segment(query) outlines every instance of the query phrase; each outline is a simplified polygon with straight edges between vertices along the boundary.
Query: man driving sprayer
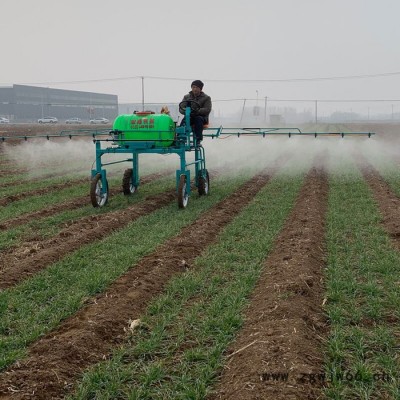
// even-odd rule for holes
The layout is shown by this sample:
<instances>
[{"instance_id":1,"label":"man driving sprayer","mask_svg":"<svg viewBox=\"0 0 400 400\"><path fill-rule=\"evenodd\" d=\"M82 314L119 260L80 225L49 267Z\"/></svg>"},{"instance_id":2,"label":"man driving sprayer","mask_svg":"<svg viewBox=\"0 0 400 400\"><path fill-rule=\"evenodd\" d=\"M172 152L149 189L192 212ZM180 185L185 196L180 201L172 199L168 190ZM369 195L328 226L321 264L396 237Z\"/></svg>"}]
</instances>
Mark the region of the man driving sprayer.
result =
<instances>
[{"instance_id":1,"label":"man driving sprayer","mask_svg":"<svg viewBox=\"0 0 400 400\"><path fill-rule=\"evenodd\" d=\"M190 123L193 127L194 135L195 135L197 144L200 144L203 139L203 130L204 126L208 124L208 120L212 107L211 97L206 94L202 91L204 84L201 80L194 80L191 84L191 91L183 97L182 103L187 104L192 100L198 103L200 107L199 110L193 107L191 113L191 118ZM179 110L181 114L185 114L185 109L180 106ZM182 119L181 126L185 124L185 119Z\"/></svg>"}]
</instances>

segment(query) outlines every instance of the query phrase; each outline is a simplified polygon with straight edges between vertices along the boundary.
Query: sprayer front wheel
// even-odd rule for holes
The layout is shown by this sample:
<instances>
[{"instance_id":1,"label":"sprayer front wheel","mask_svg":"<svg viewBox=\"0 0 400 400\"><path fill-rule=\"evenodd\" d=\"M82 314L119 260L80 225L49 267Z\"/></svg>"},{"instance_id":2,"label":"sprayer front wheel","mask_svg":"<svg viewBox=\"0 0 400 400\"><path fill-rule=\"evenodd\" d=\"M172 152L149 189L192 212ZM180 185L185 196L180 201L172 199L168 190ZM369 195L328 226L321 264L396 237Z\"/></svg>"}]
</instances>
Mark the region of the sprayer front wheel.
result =
<instances>
[{"instance_id":1,"label":"sprayer front wheel","mask_svg":"<svg viewBox=\"0 0 400 400\"><path fill-rule=\"evenodd\" d=\"M138 187L134 185L133 180L133 170L134 169L130 168L125 170L123 177L122 184L123 194L126 195L130 195L136 192L137 188Z\"/></svg>"},{"instance_id":2,"label":"sprayer front wheel","mask_svg":"<svg viewBox=\"0 0 400 400\"><path fill-rule=\"evenodd\" d=\"M105 205L107 203L108 199L108 183L106 179L106 184L104 188L103 186L100 172L92 178L91 183L90 193L91 201L93 207L101 207Z\"/></svg>"},{"instance_id":3,"label":"sprayer front wheel","mask_svg":"<svg viewBox=\"0 0 400 400\"><path fill-rule=\"evenodd\" d=\"M206 176L205 178L202 176L199 177L198 186L198 192L200 196L204 195L208 195L209 191L209 186L210 188L209 181L209 175L207 170L206 172Z\"/></svg>"},{"instance_id":4,"label":"sprayer front wheel","mask_svg":"<svg viewBox=\"0 0 400 400\"><path fill-rule=\"evenodd\" d=\"M187 180L186 175L181 174L178 187L178 204L179 208L186 208L187 204L188 204L189 196L187 189Z\"/></svg>"}]
</instances>

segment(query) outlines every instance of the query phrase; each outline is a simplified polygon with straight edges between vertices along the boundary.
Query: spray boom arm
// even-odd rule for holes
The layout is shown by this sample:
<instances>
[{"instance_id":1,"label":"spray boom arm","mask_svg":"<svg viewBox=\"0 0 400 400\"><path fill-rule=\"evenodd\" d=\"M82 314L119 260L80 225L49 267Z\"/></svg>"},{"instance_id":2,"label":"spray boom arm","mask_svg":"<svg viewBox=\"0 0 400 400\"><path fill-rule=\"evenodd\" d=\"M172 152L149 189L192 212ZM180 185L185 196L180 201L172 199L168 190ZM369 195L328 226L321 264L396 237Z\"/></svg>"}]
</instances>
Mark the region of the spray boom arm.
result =
<instances>
[{"instance_id":1,"label":"spray boom arm","mask_svg":"<svg viewBox=\"0 0 400 400\"><path fill-rule=\"evenodd\" d=\"M214 138L218 138L223 135L227 135L230 136L235 135L239 137L243 135L250 136L258 136L262 135L264 137L268 136L283 135L288 135L289 138L293 135L304 136L341 136L341 137L353 135L357 135L366 136L370 137L376 133L372 132L302 132L298 127L289 128L257 127L249 128L227 127L225 128L221 126L218 128L209 128L205 129L203 136Z\"/></svg>"},{"instance_id":2,"label":"spray boom arm","mask_svg":"<svg viewBox=\"0 0 400 400\"><path fill-rule=\"evenodd\" d=\"M329 136L327 137L340 136L366 136L370 137L376 133L372 132L304 132L296 127L289 128L259 127L246 128L232 127L225 127L221 126L217 128L204 128L203 137L219 138L223 139L230 136L260 136L264 137L268 136L287 135L289 138L294 135L301 136ZM114 132L107 129L83 129L79 130L64 130L57 134L37 135L20 135L0 136L0 141L4 142L9 139L22 139L24 140L40 138L45 138L49 140L53 138L68 138L72 139L72 137L92 137L95 141L98 136L110 136ZM185 135L189 136L191 131L190 128L190 107L187 107L185 115L186 124L185 125ZM220 136L227 136L223 138Z\"/></svg>"}]
</instances>

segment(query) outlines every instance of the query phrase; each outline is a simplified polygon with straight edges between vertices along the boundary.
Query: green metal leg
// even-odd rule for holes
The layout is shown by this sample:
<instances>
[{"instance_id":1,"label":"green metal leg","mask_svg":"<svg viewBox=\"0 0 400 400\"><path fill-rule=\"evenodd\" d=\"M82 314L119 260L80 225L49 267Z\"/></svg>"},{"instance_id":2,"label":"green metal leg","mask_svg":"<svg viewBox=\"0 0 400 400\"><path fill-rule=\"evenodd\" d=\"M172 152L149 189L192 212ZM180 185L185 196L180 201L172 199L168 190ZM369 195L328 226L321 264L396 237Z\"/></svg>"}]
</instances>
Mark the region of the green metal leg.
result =
<instances>
[{"instance_id":1,"label":"green metal leg","mask_svg":"<svg viewBox=\"0 0 400 400\"><path fill-rule=\"evenodd\" d=\"M176 171L176 188L178 192L180 177L182 174L186 175L186 182L187 192L189 196L191 194L190 189L191 191L190 184L190 170L186 168L186 154L185 150L183 150L179 153L180 159L180 169Z\"/></svg>"},{"instance_id":2,"label":"green metal leg","mask_svg":"<svg viewBox=\"0 0 400 400\"><path fill-rule=\"evenodd\" d=\"M199 161L201 160L200 148L196 146L195 151L195 186L198 187L200 174L201 172L201 166Z\"/></svg>"},{"instance_id":3,"label":"green metal leg","mask_svg":"<svg viewBox=\"0 0 400 400\"><path fill-rule=\"evenodd\" d=\"M102 165L101 158L104 153L101 148L101 145L99 141L96 141L96 161L95 159L96 169L91 169L91 175L92 179L98 174L102 175L101 176L101 193L99 193L102 198L105 194L107 200L108 196L108 184L106 174L106 170L102 169ZM97 204L99 205L95 205L96 207L101 204ZM96 203L94 200L93 201Z\"/></svg>"},{"instance_id":4,"label":"green metal leg","mask_svg":"<svg viewBox=\"0 0 400 400\"><path fill-rule=\"evenodd\" d=\"M95 173L101 173L102 168L101 157L103 153L102 154L101 147L101 143L98 141L96 141L96 171L93 175L93 173L92 171L92 176L97 174Z\"/></svg>"},{"instance_id":5,"label":"green metal leg","mask_svg":"<svg viewBox=\"0 0 400 400\"><path fill-rule=\"evenodd\" d=\"M205 156L205 152L203 147L197 147L195 150L195 181L196 187L198 187L199 177L201 176L206 179L206 173Z\"/></svg>"},{"instance_id":6,"label":"green metal leg","mask_svg":"<svg viewBox=\"0 0 400 400\"><path fill-rule=\"evenodd\" d=\"M139 185L139 156L137 153L133 153L132 156L133 156L132 159L133 177L133 185L137 188Z\"/></svg>"}]
</instances>

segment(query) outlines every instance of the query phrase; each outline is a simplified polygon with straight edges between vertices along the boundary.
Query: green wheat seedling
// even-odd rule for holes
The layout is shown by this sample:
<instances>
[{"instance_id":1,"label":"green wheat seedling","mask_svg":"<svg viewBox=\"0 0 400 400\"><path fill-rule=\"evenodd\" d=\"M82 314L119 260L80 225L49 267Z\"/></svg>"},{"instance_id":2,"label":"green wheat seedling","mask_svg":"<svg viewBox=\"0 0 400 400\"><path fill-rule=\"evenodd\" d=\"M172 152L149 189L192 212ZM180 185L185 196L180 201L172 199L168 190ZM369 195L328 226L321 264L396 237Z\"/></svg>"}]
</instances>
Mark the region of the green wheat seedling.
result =
<instances>
[{"instance_id":1,"label":"green wheat seedling","mask_svg":"<svg viewBox=\"0 0 400 400\"><path fill-rule=\"evenodd\" d=\"M134 196L125 196L121 193L114 195L106 208L95 209L89 202L89 196L87 203L83 203L82 207L72 210L62 211L52 216L37 220L33 219L24 225L11 229L0 232L0 251L18 245L24 240L30 240L30 238L47 238L55 235L61 231L66 223L92 215L104 214L113 211L122 210L128 206L145 201L146 197L158 194L170 190L174 190L173 173L171 175L152 181L145 185L142 185ZM113 189L113 185L121 186L121 182L113 180L110 184L110 188ZM44 204L41 208L45 208Z\"/></svg>"},{"instance_id":2,"label":"green wheat seedling","mask_svg":"<svg viewBox=\"0 0 400 400\"><path fill-rule=\"evenodd\" d=\"M388 235L380 224L381 218L369 188L354 164L348 164L348 173L342 176L332 175L330 181L329 206L327 221L328 265L326 273L327 298L326 309L331 325L331 333L326 345L326 375L329 380L325 392L329 399L376 399L381 398L394 399L399 397L398 328L400 297L399 283L400 279L400 255L392 246Z\"/></svg>"},{"instance_id":3,"label":"green wheat seedling","mask_svg":"<svg viewBox=\"0 0 400 400\"><path fill-rule=\"evenodd\" d=\"M225 177L222 182L214 184L212 195L203 197L191 202L191 207L183 212L177 209L175 202L153 213L142 217L104 239L85 246L15 287L0 293L0 368L4 368L16 360L23 357L28 345L56 326L64 319L78 310L88 298L102 292L107 286L139 261L141 257L153 251L158 245L176 234L184 227L191 223L210 207L230 194L248 179L248 176L237 176L233 178ZM137 241L138 236L141 240Z\"/></svg>"},{"instance_id":4,"label":"green wheat seedling","mask_svg":"<svg viewBox=\"0 0 400 400\"><path fill-rule=\"evenodd\" d=\"M85 374L74 398L79 399L95 398L100 399L122 398L135 399L198 399L205 397L223 363L223 353L243 322L243 312L273 243L294 203L303 180L303 172L299 171L295 176L279 176L272 180L233 221L223 230L217 243L206 250L195 262L196 267L172 280L168 286L165 294L157 298L151 303L142 319L143 328L132 334L127 344L115 353L114 357L108 362L101 363Z\"/></svg>"}]
</instances>

